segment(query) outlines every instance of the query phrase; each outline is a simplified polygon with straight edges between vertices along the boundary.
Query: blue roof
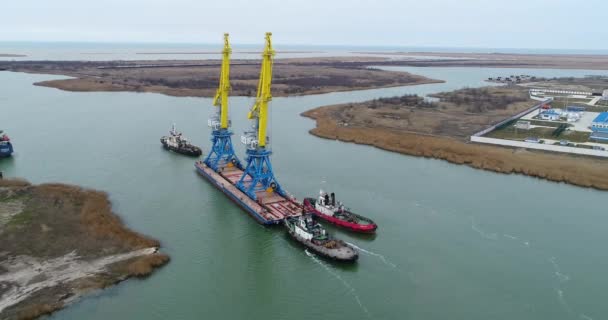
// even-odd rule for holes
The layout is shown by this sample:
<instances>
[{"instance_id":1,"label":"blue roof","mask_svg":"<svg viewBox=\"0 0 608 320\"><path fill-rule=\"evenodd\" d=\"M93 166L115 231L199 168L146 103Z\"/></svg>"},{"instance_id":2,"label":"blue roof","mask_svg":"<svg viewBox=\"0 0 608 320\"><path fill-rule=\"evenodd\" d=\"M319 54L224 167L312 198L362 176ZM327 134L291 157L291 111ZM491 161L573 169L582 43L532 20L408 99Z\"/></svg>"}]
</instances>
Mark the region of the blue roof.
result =
<instances>
[{"instance_id":1,"label":"blue roof","mask_svg":"<svg viewBox=\"0 0 608 320\"><path fill-rule=\"evenodd\" d=\"M548 114L559 115L561 114L557 112L553 109L551 109L541 112L543 114Z\"/></svg>"},{"instance_id":2,"label":"blue roof","mask_svg":"<svg viewBox=\"0 0 608 320\"><path fill-rule=\"evenodd\" d=\"M601 112L593 121L593 123L608 123L608 112Z\"/></svg>"}]
</instances>

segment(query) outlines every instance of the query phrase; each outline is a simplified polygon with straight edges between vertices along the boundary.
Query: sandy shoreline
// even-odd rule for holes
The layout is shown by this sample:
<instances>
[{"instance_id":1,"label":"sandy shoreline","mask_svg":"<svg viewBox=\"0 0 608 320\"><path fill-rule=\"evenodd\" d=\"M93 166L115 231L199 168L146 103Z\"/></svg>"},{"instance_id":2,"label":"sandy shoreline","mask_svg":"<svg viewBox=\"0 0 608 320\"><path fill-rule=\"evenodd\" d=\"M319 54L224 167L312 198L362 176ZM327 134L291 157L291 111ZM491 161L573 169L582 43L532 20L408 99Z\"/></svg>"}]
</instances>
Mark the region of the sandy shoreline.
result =
<instances>
[{"instance_id":1,"label":"sandy shoreline","mask_svg":"<svg viewBox=\"0 0 608 320\"><path fill-rule=\"evenodd\" d=\"M314 135L323 138L373 146L382 149L403 154L445 160L452 163L465 165L475 168L506 174L521 174L557 182L563 182L578 186L593 188L601 190L608 190L608 173L606 160L593 158L532 151L521 149L513 149L468 143L461 140L438 136L424 135L380 128L368 128L346 127L339 124L332 116L332 106L313 109L305 112L301 115L316 120L316 127L309 132Z\"/></svg>"},{"instance_id":2,"label":"sandy shoreline","mask_svg":"<svg viewBox=\"0 0 608 320\"><path fill-rule=\"evenodd\" d=\"M158 251L160 245L158 241L129 230L111 210L111 205L105 193L69 185L57 184L32 185L24 181L0 179L0 241L3 245L0 255L0 319L33 319L65 307L87 294L133 277L143 277L149 275L156 268L168 262L169 256Z\"/></svg>"}]
</instances>

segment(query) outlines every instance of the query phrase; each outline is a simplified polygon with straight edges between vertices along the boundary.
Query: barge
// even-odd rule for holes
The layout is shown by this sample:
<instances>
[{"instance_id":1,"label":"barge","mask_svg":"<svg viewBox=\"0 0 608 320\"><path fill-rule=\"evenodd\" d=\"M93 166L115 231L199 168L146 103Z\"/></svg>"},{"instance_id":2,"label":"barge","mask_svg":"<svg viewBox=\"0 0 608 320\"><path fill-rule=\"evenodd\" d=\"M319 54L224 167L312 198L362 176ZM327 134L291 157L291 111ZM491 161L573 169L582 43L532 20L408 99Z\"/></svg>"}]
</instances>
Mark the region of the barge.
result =
<instances>
[{"instance_id":1,"label":"barge","mask_svg":"<svg viewBox=\"0 0 608 320\"><path fill-rule=\"evenodd\" d=\"M230 57L232 50L229 43L228 34L224 34L224 45L219 87L213 101L213 105L218 107L216 113L210 116L208 124L211 129L211 140L213 144L207 156L203 161L197 161L195 165L196 171L226 195L260 223L264 225L280 224L285 218L301 216L303 212L303 205L281 187L274 175L270 160L271 151L267 134L268 117L269 111L268 106L271 99L272 62L274 54L272 47L271 34L267 33L257 94L255 103L248 113L248 117L252 122L252 130L244 133L240 140L247 146L247 153L246 164L242 164L236 154L232 144L231 122L229 118L228 105L228 97L230 89L229 77Z\"/></svg>"},{"instance_id":2,"label":"barge","mask_svg":"<svg viewBox=\"0 0 608 320\"><path fill-rule=\"evenodd\" d=\"M281 223L286 217L296 217L302 215L303 211L302 206L294 197L287 196L283 196L273 190L264 190L255 192L258 199L254 200L236 186L244 172L236 166L229 164L222 168L221 172L216 172L209 167L202 161L196 161L195 166L198 173L209 181L214 186L225 194L258 222L264 225L275 225ZM251 177L245 178L245 185L251 184Z\"/></svg>"}]
</instances>

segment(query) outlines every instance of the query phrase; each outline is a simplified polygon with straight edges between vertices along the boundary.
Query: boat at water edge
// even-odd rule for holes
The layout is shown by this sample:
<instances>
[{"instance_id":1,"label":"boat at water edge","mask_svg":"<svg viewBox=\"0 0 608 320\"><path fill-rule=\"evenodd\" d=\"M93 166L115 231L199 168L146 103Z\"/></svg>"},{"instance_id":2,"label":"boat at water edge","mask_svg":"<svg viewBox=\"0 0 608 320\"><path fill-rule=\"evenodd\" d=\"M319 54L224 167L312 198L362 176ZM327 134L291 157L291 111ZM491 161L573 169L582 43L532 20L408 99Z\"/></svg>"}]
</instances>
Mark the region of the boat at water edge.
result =
<instances>
[{"instance_id":1,"label":"boat at water edge","mask_svg":"<svg viewBox=\"0 0 608 320\"><path fill-rule=\"evenodd\" d=\"M352 231L366 233L372 233L376 231L377 225L370 219L354 213L347 208L340 202L336 203L335 194L333 193L330 195L322 190L320 191L319 199L309 198L305 198L303 203L306 212L310 212L316 216L333 224L347 229Z\"/></svg>"},{"instance_id":2,"label":"boat at water edge","mask_svg":"<svg viewBox=\"0 0 608 320\"><path fill-rule=\"evenodd\" d=\"M314 219L312 215L308 214L300 216L284 218L284 223L291 237L315 253L324 257L338 261L353 262L358 259L358 252L352 247L343 241L333 237Z\"/></svg>"},{"instance_id":3,"label":"boat at water edge","mask_svg":"<svg viewBox=\"0 0 608 320\"><path fill-rule=\"evenodd\" d=\"M160 140L164 148L184 155L193 156L197 157L202 155L202 151L201 148L191 144L181 133L176 131L175 125L174 123L171 130L169 136L163 136Z\"/></svg>"},{"instance_id":4,"label":"boat at water edge","mask_svg":"<svg viewBox=\"0 0 608 320\"><path fill-rule=\"evenodd\" d=\"M5 157L10 157L12 154L14 150L11 142L9 137L0 130L0 158Z\"/></svg>"}]
</instances>

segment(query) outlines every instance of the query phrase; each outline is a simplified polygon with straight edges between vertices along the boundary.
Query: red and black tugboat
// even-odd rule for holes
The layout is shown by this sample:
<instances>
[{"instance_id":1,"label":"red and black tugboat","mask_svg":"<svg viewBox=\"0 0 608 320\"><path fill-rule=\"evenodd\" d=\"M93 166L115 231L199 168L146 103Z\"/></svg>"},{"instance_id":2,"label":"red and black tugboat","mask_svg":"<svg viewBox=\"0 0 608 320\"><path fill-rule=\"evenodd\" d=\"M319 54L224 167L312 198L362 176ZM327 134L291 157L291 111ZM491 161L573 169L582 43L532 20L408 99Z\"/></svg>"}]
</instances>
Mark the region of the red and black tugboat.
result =
<instances>
[{"instance_id":1,"label":"red and black tugboat","mask_svg":"<svg viewBox=\"0 0 608 320\"><path fill-rule=\"evenodd\" d=\"M371 233L375 232L378 226L370 219L354 213L347 208L340 202L336 202L335 195L334 193L328 194L321 189L318 200L311 198L304 199L304 207L306 212L311 212L316 216L336 225L356 232Z\"/></svg>"}]
</instances>

